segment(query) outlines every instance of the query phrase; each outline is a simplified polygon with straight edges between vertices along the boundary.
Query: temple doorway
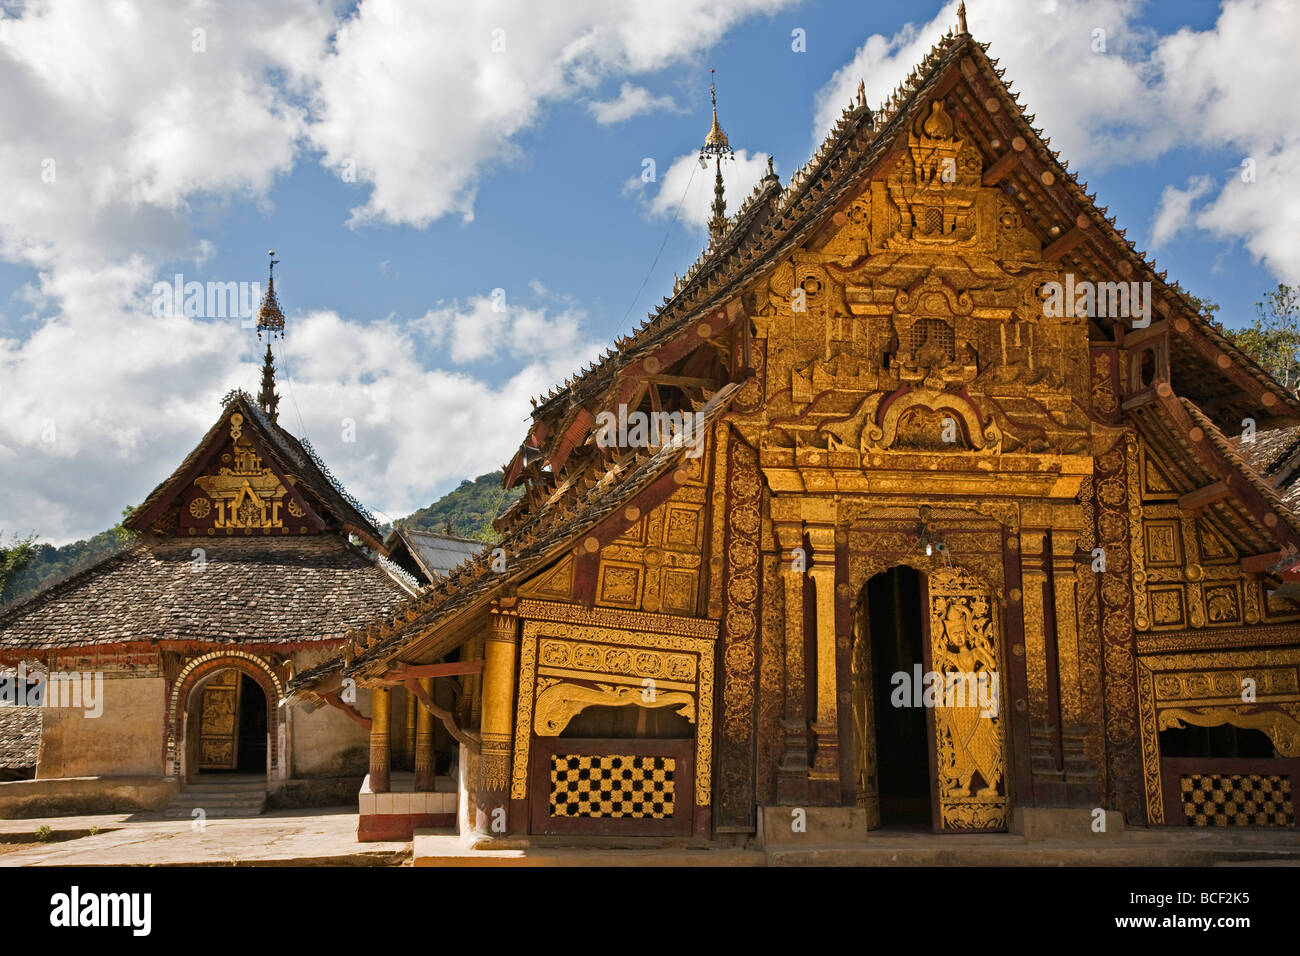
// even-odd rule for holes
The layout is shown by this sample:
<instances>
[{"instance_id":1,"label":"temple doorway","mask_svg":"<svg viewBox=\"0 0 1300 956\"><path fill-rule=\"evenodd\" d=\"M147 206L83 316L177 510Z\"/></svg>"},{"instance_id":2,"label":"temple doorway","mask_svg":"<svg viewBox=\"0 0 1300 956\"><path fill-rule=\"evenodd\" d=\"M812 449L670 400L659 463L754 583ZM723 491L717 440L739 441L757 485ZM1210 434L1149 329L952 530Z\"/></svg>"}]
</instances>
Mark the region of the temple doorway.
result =
<instances>
[{"instance_id":1,"label":"temple doorway","mask_svg":"<svg viewBox=\"0 0 1300 956\"><path fill-rule=\"evenodd\" d=\"M904 675L908 682L925 669L922 579L918 570L901 565L874 576L866 584L859 603L857 645L855 649L855 700L858 724L859 802L867 807L871 825L898 828L929 829L931 818L931 737L924 708L912 706L896 706L897 675Z\"/></svg>"},{"instance_id":2,"label":"temple doorway","mask_svg":"<svg viewBox=\"0 0 1300 956\"><path fill-rule=\"evenodd\" d=\"M204 777L238 774L266 776L268 763L268 705L265 693L257 681L236 667L219 670L192 692L188 726L198 731L189 735L187 764Z\"/></svg>"}]
</instances>

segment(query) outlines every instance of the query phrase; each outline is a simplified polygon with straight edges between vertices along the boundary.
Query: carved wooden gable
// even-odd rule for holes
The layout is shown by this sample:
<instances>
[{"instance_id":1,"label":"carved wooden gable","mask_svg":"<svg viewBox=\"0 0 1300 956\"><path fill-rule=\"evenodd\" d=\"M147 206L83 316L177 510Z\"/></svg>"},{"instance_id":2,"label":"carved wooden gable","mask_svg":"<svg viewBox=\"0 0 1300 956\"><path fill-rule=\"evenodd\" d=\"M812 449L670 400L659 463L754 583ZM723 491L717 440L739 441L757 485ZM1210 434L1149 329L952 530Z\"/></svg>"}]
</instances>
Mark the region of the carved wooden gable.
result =
<instances>
[{"instance_id":1,"label":"carved wooden gable","mask_svg":"<svg viewBox=\"0 0 1300 956\"><path fill-rule=\"evenodd\" d=\"M1086 324L1081 317L1047 315L1044 290L1063 279L1057 264L1043 261L1040 240L1024 225L1018 202L998 188L981 185L981 154L938 98L908 131L906 141L841 210L816 241L795 252L749 292L760 336L767 337L766 386L775 429L770 444L859 452L926 452L1091 454L1091 426L1083 407L1091 392Z\"/></svg>"}]
</instances>

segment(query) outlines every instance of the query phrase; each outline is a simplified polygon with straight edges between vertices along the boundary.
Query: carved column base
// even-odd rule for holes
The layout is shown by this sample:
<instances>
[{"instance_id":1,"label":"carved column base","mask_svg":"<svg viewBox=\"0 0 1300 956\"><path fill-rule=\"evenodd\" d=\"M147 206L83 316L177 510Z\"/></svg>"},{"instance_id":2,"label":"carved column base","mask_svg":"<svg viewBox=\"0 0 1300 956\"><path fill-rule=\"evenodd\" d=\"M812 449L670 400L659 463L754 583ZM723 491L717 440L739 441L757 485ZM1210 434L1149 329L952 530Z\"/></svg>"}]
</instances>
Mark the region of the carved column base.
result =
<instances>
[{"instance_id":1,"label":"carved column base","mask_svg":"<svg viewBox=\"0 0 1300 956\"><path fill-rule=\"evenodd\" d=\"M809 773L810 779L820 781L838 781L840 777L840 763L838 739L838 725L834 724L828 725L815 722L812 726L816 741L816 755L813 767Z\"/></svg>"}]
</instances>

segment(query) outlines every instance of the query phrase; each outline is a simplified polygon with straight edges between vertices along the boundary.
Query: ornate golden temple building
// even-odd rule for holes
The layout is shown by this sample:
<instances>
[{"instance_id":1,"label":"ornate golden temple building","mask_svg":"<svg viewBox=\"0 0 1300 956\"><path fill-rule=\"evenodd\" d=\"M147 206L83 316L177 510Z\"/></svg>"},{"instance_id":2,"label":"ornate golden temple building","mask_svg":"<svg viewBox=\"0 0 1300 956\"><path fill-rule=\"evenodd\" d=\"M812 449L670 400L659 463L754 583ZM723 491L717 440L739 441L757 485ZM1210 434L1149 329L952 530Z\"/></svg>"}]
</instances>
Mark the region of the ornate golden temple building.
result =
<instances>
[{"instance_id":1,"label":"ornate golden temple building","mask_svg":"<svg viewBox=\"0 0 1300 956\"><path fill-rule=\"evenodd\" d=\"M504 482L525 492L498 522L501 542L381 619L351 632L340 656L297 677L290 692L329 699L353 684L373 691L368 816L403 813L388 794L392 706L423 698L452 674L454 706L428 708L460 743L461 824L485 835L685 835L734 842L801 807L842 810L860 830L917 823L938 832L1003 831L1036 814L1118 811L1129 825L1292 826L1300 765L1300 605L1286 598L1281 569L1300 542L1298 402L1198 315L1197 304L1135 249L1035 128L984 47L967 33L963 16L881 109L869 108L863 89L813 158L784 185L770 173L732 217L716 210L708 249L645 325L540 401ZM716 117L706 153L720 163L728 144Z\"/></svg>"}]
</instances>

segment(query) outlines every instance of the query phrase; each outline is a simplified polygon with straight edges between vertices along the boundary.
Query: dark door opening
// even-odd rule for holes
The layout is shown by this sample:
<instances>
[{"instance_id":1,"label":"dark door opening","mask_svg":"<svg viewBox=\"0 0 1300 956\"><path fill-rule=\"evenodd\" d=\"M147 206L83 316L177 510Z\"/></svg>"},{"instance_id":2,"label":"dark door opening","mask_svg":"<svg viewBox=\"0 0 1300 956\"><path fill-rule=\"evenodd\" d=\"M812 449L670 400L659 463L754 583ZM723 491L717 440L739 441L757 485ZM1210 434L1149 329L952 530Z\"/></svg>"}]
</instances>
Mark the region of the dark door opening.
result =
<instances>
[{"instance_id":1,"label":"dark door opening","mask_svg":"<svg viewBox=\"0 0 1300 956\"><path fill-rule=\"evenodd\" d=\"M912 694L904 695L906 707L894 704L900 696L894 674L905 674L907 689L924 669L922 610L922 584L919 572L909 567L897 567L873 577L866 585L871 642L876 760L882 826L929 827L931 820L931 777L928 758L930 743L924 707L912 706Z\"/></svg>"},{"instance_id":2,"label":"dark door opening","mask_svg":"<svg viewBox=\"0 0 1300 956\"><path fill-rule=\"evenodd\" d=\"M237 759L237 772L265 773L267 769L267 702L265 694L259 684L246 674L241 674L241 685Z\"/></svg>"}]
</instances>

